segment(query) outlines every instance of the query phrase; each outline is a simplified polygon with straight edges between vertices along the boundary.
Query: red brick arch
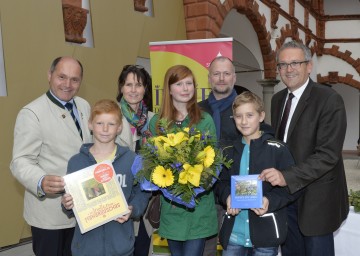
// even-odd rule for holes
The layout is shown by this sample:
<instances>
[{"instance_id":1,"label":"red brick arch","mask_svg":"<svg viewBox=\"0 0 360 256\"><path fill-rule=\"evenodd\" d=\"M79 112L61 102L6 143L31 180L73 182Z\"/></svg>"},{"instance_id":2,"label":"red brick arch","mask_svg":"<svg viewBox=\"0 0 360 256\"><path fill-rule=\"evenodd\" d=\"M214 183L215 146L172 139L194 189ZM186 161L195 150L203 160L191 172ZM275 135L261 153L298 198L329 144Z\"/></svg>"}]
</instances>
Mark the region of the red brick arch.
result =
<instances>
[{"instance_id":1,"label":"red brick arch","mask_svg":"<svg viewBox=\"0 0 360 256\"><path fill-rule=\"evenodd\" d=\"M341 59L346 62L350 65L356 70L359 75L360 73L360 58L355 59L351 57L352 54L353 53L347 50L344 52L339 51L339 46L334 45L330 48L324 48L323 50L323 54L325 54L333 56L338 58Z\"/></svg>"},{"instance_id":2,"label":"red brick arch","mask_svg":"<svg viewBox=\"0 0 360 256\"><path fill-rule=\"evenodd\" d=\"M356 80L353 79L353 75L349 74L346 74L346 76L340 76L339 77L338 72L328 72L328 75L326 76L321 76L321 74L318 74L317 77L317 81L318 83L322 83L333 84L340 83L348 85L357 89L360 89L360 82Z\"/></svg>"},{"instance_id":3,"label":"red brick arch","mask_svg":"<svg viewBox=\"0 0 360 256\"><path fill-rule=\"evenodd\" d=\"M271 48L270 41L271 37L270 33L266 30L266 18L259 13L259 5L253 0L226 0L223 5L219 0L210 0L206 1L202 0L184 0L185 19L186 21L187 39L192 39L215 38L219 36L220 30L226 16L232 9L236 9L240 14L244 14L249 20L253 27L257 35L263 59L264 67L264 79L276 79L276 72L275 53Z\"/></svg>"},{"instance_id":4,"label":"red brick arch","mask_svg":"<svg viewBox=\"0 0 360 256\"><path fill-rule=\"evenodd\" d=\"M266 18L259 13L259 6L255 0L226 0L223 5L219 0L183 0L185 13L187 39L193 39L214 38L219 37L221 27L227 14L233 9L236 9L238 13L245 15L249 20L256 32L263 59L264 67L264 79L276 79L276 72L275 51L271 47L270 41L271 37L270 33L266 30ZM355 60L351 56L351 52L347 51L344 53L339 51L339 46L334 46L331 48L324 48L324 42L319 38L314 38L316 41L313 47L311 47L312 53L320 55L327 54L340 58L354 67L360 75L360 59ZM278 49L286 39L290 37L295 40L300 40L297 21L293 20L291 24L287 24L280 30L281 34L276 43ZM318 73L318 82L323 83L343 83L351 86L360 89L360 82L352 78L352 75L348 74L344 77L340 76L335 76L339 79L332 80L331 75L323 77ZM306 44L309 44L311 40L310 31L305 31L306 35ZM277 18L268 17L271 18L272 26L276 27ZM280 8L272 1L269 8L275 9ZM333 75L334 71L328 73ZM323 29L324 25L318 29Z\"/></svg>"}]
</instances>

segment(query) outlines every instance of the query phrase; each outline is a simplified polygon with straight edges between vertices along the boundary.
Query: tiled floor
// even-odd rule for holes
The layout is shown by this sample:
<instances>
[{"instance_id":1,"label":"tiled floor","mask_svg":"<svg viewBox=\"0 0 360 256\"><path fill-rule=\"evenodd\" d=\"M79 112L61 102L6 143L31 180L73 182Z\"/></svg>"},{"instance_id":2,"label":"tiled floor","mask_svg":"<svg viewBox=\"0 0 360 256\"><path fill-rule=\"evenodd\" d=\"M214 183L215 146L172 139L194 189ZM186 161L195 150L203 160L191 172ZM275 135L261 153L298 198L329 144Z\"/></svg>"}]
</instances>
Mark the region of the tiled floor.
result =
<instances>
[{"instance_id":1,"label":"tiled floor","mask_svg":"<svg viewBox=\"0 0 360 256\"><path fill-rule=\"evenodd\" d=\"M344 154L344 159L347 159L347 161L344 161L345 168L346 170L346 174L349 188L353 188L353 190L360 190L360 177L359 173L360 163L360 157L355 154L347 154L349 155ZM32 245L31 241L23 243L19 246L15 246L11 248L0 248L0 256L35 256L33 252L32 251Z\"/></svg>"}]
</instances>

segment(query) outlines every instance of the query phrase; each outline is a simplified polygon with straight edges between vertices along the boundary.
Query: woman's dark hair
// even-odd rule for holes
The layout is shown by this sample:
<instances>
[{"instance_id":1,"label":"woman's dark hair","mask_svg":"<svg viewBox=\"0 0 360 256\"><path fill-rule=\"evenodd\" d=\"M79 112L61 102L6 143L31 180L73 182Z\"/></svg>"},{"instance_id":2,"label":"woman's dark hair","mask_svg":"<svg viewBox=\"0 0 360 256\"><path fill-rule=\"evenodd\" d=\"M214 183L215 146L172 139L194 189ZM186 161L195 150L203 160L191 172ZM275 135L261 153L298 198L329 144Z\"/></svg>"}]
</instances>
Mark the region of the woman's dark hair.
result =
<instances>
[{"instance_id":1,"label":"woman's dark hair","mask_svg":"<svg viewBox=\"0 0 360 256\"><path fill-rule=\"evenodd\" d=\"M128 65L124 66L119 76L118 81L118 94L116 98L119 103L123 95L121 91L121 89L124 85L127 77L130 73L134 74L134 75L139 83L142 83L145 89L145 93L143 99L149 111L152 111L152 81L151 77L144 67L137 65Z\"/></svg>"}]
</instances>

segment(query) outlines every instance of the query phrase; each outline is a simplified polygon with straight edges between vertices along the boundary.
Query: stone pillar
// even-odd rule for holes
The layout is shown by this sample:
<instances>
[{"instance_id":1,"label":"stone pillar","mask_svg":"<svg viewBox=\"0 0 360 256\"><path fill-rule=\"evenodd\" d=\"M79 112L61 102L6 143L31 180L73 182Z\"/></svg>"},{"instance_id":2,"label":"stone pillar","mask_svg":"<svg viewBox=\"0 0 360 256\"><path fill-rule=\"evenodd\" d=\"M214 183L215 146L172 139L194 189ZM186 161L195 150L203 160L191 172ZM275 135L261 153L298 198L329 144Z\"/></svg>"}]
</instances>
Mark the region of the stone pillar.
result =
<instances>
[{"instance_id":1,"label":"stone pillar","mask_svg":"<svg viewBox=\"0 0 360 256\"><path fill-rule=\"evenodd\" d=\"M274 93L274 88L280 81L281 80L273 79L260 79L262 80L257 80L257 83L263 87L263 99L265 111L265 121L266 123L271 124L271 100Z\"/></svg>"},{"instance_id":2,"label":"stone pillar","mask_svg":"<svg viewBox=\"0 0 360 256\"><path fill-rule=\"evenodd\" d=\"M359 128L358 139L357 144L360 145L359 141L360 143L360 104L359 106ZM359 104L360 102L360 89L358 90L359 94ZM358 148L358 154L360 157L360 148Z\"/></svg>"}]
</instances>

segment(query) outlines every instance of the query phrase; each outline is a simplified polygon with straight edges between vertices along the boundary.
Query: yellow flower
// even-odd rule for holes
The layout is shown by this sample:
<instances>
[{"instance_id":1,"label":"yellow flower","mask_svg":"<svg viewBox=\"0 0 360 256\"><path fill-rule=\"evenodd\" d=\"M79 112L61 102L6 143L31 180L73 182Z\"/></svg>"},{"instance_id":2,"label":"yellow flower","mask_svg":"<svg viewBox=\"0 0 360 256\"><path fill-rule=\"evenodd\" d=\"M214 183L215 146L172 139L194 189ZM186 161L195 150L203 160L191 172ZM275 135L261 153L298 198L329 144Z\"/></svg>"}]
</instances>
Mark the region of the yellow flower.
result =
<instances>
[{"instance_id":1,"label":"yellow flower","mask_svg":"<svg viewBox=\"0 0 360 256\"><path fill-rule=\"evenodd\" d=\"M162 166L158 165L154 170L152 174L152 180L154 183L156 185L163 188L170 186L174 183L174 177L170 169L166 169Z\"/></svg>"},{"instance_id":2,"label":"yellow flower","mask_svg":"<svg viewBox=\"0 0 360 256\"><path fill-rule=\"evenodd\" d=\"M154 144L157 148L159 152L159 154L164 154L165 152L165 150L162 141L163 143L163 139L166 137L160 136L156 136L158 137L154 137L149 140L153 140L154 142Z\"/></svg>"},{"instance_id":3,"label":"yellow flower","mask_svg":"<svg viewBox=\"0 0 360 256\"><path fill-rule=\"evenodd\" d=\"M203 151L199 152L196 158L201 161L204 165L205 167L209 167L213 164L215 156L215 151L211 146L207 146Z\"/></svg>"},{"instance_id":4,"label":"yellow flower","mask_svg":"<svg viewBox=\"0 0 360 256\"><path fill-rule=\"evenodd\" d=\"M213 164L215 156L215 152L214 150L211 146L207 146L204 150L206 154L204 161L204 165L205 167L209 167Z\"/></svg>"},{"instance_id":5,"label":"yellow flower","mask_svg":"<svg viewBox=\"0 0 360 256\"><path fill-rule=\"evenodd\" d=\"M187 140L184 133L182 132L177 132L176 134L172 133L167 134L167 137L164 137L162 138L165 143L164 144L164 149L169 146L175 146L179 144L185 140Z\"/></svg>"},{"instance_id":6,"label":"yellow flower","mask_svg":"<svg viewBox=\"0 0 360 256\"><path fill-rule=\"evenodd\" d=\"M187 163L183 165L184 170L179 174L179 183L184 184L185 184L188 182L197 187L199 187L200 183L201 174L203 170L203 166L201 165L197 165L191 166L191 165Z\"/></svg>"}]
</instances>

